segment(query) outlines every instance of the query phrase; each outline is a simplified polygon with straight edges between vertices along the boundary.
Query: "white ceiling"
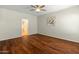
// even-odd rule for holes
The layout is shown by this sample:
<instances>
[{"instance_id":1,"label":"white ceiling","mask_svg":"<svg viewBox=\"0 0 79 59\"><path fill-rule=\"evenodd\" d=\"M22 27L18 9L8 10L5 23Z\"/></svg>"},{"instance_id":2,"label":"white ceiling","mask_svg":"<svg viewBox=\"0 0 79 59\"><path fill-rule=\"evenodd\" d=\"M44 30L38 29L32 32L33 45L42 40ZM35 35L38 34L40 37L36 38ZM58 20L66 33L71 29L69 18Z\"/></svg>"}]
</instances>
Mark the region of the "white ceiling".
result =
<instances>
[{"instance_id":1,"label":"white ceiling","mask_svg":"<svg viewBox=\"0 0 79 59\"><path fill-rule=\"evenodd\" d=\"M5 8L17 11L25 13L28 13L39 16L40 15L46 14L52 12L61 11L59 10L65 9L71 7L70 5L45 5L44 9L46 9L46 11L39 12L31 11L29 11L33 8L29 5L0 5L1 8Z\"/></svg>"}]
</instances>

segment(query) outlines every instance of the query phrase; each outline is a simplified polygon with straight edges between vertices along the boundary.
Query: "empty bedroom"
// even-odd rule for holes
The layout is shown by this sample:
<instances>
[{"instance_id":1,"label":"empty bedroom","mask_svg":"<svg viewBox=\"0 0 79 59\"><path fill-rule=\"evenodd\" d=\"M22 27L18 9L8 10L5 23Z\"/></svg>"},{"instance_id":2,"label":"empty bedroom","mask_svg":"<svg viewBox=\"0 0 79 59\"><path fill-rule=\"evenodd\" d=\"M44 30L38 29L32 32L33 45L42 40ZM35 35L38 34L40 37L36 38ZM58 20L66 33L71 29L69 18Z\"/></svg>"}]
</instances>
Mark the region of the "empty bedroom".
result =
<instances>
[{"instance_id":1,"label":"empty bedroom","mask_svg":"<svg viewBox=\"0 0 79 59\"><path fill-rule=\"evenodd\" d=\"M79 5L0 5L0 54L79 54Z\"/></svg>"}]
</instances>

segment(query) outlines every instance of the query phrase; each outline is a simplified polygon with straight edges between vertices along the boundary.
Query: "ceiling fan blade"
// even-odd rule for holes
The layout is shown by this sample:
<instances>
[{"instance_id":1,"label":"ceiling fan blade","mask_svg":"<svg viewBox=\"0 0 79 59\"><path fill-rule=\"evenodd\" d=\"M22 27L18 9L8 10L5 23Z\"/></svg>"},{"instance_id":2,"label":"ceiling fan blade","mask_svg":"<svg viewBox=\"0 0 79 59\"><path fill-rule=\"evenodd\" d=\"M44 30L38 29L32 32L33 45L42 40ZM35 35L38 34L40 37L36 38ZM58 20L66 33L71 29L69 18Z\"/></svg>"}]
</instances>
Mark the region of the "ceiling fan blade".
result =
<instances>
[{"instance_id":1,"label":"ceiling fan blade","mask_svg":"<svg viewBox=\"0 0 79 59\"><path fill-rule=\"evenodd\" d=\"M31 5L31 7L36 8L36 6L35 5Z\"/></svg>"},{"instance_id":2,"label":"ceiling fan blade","mask_svg":"<svg viewBox=\"0 0 79 59\"><path fill-rule=\"evenodd\" d=\"M40 5L40 8L44 8L46 6L44 5Z\"/></svg>"},{"instance_id":3,"label":"ceiling fan blade","mask_svg":"<svg viewBox=\"0 0 79 59\"><path fill-rule=\"evenodd\" d=\"M34 8L38 8L40 6L38 5L30 5Z\"/></svg>"}]
</instances>

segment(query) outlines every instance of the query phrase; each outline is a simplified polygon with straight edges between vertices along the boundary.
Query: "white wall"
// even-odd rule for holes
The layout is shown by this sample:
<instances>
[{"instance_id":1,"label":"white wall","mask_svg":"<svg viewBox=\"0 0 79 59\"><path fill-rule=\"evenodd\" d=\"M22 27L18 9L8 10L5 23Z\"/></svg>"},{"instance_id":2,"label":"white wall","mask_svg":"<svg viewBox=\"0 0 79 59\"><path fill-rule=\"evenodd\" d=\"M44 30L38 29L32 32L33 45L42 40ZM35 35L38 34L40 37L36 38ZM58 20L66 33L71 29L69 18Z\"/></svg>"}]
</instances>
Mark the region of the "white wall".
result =
<instances>
[{"instance_id":1,"label":"white wall","mask_svg":"<svg viewBox=\"0 0 79 59\"><path fill-rule=\"evenodd\" d=\"M41 35L42 34L54 37L61 38L72 41L79 42L79 6L75 6L77 7L74 7L63 10L57 12L51 13L44 15L39 16L38 19L38 31ZM47 22L47 17L49 16L56 16L56 20L54 21L56 21L54 26L52 25L48 25Z\"/></svg>"},{"instance_id":2,"label":"white wall","mask_svg":"<svg viewBox=\"0 0 79 59\"><path fill-rule=\"evenodd\" d=\"M0 7L0 40L3 40L13 38L20 37L21 35L21 23L22 19L27 19L29 23L29 33L30 35L33 34L37 33L37 17L29 14L26 14L15 11L6 9L1 9Z\"/></svg>"}]
</instances>

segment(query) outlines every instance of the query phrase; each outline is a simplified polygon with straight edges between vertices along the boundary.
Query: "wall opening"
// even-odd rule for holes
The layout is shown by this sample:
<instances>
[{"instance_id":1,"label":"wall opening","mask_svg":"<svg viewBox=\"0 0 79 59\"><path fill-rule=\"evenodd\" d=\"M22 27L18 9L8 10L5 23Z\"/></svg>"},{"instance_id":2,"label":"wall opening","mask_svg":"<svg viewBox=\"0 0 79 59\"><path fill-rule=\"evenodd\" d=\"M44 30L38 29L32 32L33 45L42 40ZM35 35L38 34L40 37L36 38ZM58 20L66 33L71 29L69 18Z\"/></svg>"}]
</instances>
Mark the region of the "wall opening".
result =
<instances>
[{"instance_id":1,"label":"wall opening","mask_svg":"<svg viewBox=\"0 0 79 59\"><path fill-rule=\"evenodd\" d=\"M26 19L22 19L22 34L20 35L24 36L29 35L28 30L28 20Z\"/></svg>"}]
</instances>

